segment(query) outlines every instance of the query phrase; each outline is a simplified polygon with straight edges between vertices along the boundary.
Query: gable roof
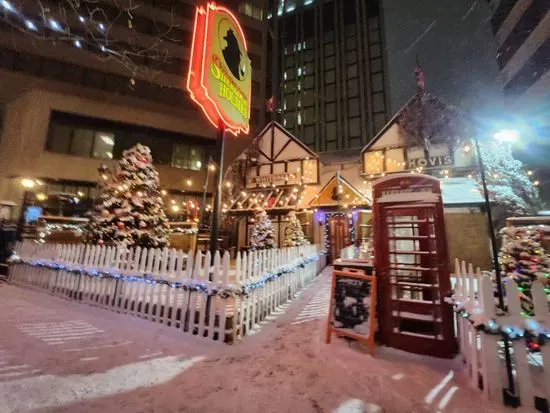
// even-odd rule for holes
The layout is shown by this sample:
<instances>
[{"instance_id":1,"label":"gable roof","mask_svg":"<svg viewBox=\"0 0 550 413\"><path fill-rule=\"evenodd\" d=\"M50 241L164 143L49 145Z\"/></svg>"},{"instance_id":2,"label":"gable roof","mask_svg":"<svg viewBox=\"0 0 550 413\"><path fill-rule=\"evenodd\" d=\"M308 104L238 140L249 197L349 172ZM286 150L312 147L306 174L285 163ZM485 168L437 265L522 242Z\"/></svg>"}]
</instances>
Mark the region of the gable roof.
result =
<instances>
[{"instance_id":1,"label":"gable roof","mask_svg":"<svg viewBox=\"0 0 550 413\"><path fill-rule=\"evenodd\" d=\"M318 155L292 134L277 122L273 121L269 123L257 134L255 139L258 143L260 150L260 155L268 162L275 162L289 148L295 159L310 157L311 158L318 159ZM281 139L276 140L277 137L283 136L287 138L287 140ZM271 138L269 142L264 140Z\"/></svg>"},{"instance_id":2,"label":"gable roof","mask_svg":"<svg viewBox=\"0 0 550 413\"><path fill-rule=\"evenodd\" d=\"M364 205L369 205L371 204L370 200L359 191L346 179L337 172L321 189L309 203L308 206L312 207L335 206L347 203L355 206ZM333 192L340 182L342 186L342 195L345 199L339 201L333 198Z\"/></svg>"},{"instance_id":3,"label":"gable roof","mask_svg":"<svg viewBox=\"0 0 550 413\"><path fill-rule=\"evenodd\" d=\"M423 96L427 97L433 102L439 105L449 109L457 112L457 114L464 115L459 109L454 106L447 103L438 97L434 95L424 91L420 91L412 95L407 102L403 105L380 131L376 134L374 138L370 140L360 153L362 154L370 149L394 124L398 123L400 117L402 113L414 104Z\"/></svg>"}]
</instances>

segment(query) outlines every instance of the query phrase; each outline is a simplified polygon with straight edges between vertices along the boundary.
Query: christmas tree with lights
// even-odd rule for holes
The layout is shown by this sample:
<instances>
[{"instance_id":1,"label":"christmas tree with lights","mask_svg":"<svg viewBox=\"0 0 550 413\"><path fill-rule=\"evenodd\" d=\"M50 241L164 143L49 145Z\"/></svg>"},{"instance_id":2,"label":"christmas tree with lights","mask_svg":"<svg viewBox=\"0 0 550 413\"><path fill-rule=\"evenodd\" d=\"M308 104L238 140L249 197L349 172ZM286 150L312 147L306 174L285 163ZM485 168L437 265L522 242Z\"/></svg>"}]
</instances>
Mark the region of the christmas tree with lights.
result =
<instances>
[{"instance_id":1,"label":"christmas tree with lights","mask_svg":"<svg viewBox=\"0 0 550 413\"><path fill-rule=\"evenodd\" d=\"M537 280L542 282L548 295L547 285L548 285L550 274L550 256L547 255L542 245L543 232L540 228L532 229L528 227L516 227L510 226L502 229L503 243L499 255L499 260L503 277L511 278L516 282L521 293L520 297L522 309L527 315L533 315L534 308L531 290L533 282Z\"/></svg>"},{"instance_id":2,"label":"christmas tree with lights","mask_svg":"<svg viewBox=\"0 0 550 413\"><path fill-rule=\"evenodd\" d=\"M254 220L255 224L252 229L251 234L251 245L253 249L258 250L266 249L270 249L275 247L275 243L273 227L271 220L269 219L265 210L261 209L256 212Z\"/></svg>"},{"instance_id":3,"label":"christmas tree with lights","mask_svg":"<svg viewBox=\"0 0 550 413\"><path fill-rule=\"evenodd\" d=\"M288 215L289 223L285 229L285 237L283 245L285 247L291 247L305 245L310 243L306 238L301 227L301 224L294 211L291 211Z\"/></svg>"},{"instance_id":4,"label":"christmas tree with lights","mask_svg":"<svg viewBox=\"0 0 550 413\"><path fill-rule=\"evenodd\" d=\"M169 233L169 228L160 191L158 174L152 163L151 151L148 147L139 144L123 152L122 158L113 172L103 165L99 170L102 180L100 186L101 193L91 214L88 227L87 242L92 244L130 247L155 248L163 248L168 245Z\"/></svg>"}]
</instances>

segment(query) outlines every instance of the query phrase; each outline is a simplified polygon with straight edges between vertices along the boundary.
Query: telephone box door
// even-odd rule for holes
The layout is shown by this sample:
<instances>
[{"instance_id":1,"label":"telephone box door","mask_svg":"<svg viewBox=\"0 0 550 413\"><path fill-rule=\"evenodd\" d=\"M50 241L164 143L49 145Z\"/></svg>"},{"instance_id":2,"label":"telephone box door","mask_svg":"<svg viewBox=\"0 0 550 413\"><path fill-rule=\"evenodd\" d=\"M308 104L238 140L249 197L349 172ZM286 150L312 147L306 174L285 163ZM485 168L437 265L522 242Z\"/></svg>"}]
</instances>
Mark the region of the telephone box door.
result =
<instances>
[{"instance_id":1,"label":"telephone box door","mask_svg":"<svg viewBox=\"0 0 550 413\"><path fill-rule=\"evenodd\" d=\"M452 357L456 351L456 342L454 335L452 310L449 304L444 302L444 298L450 287L447 250L443 211L439 189L439 181L433 182L431 177L420 176L408 177L408 181L397 181L385 180L385 188L393 188L375 192L375 222L374 235L376 264L376 272L379 277L379 298L380 341L384 344L407 351L441 357ZM402 193L394 187L404 186ZM412 191L409 198L407 191Z\"/></svg>"}]
</instances>

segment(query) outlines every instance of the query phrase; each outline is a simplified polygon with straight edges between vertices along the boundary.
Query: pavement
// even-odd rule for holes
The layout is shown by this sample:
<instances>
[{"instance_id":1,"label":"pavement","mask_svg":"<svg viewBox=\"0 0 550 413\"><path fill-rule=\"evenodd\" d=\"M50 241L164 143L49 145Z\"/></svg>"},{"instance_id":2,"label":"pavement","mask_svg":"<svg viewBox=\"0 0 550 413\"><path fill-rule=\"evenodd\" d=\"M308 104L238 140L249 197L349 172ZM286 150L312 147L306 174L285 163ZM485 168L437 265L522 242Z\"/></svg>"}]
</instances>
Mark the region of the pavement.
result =
<instances>
[{"instance_id":1,"label":"pavement","mask_svg":"<svg viewBox=\"0 0 550 413\"><path fill-rule=\"evenodd\" d=\"M282 312L273 317L255 334L234 345L228 345L188 335L177 329L37 292L5 284L0 285L0 413L51 412L129 413L178 412L201 413L275 413L430 412L443 413L480 412L489 413L507 411L503 406L485 400L482 395L465 384L460 374L460 365L455 361L431 359L379 347L374 358L355 346L334 338L331 345L323 343L330 287L330 270L327 269Z\"/></svg>"}]
</instances>

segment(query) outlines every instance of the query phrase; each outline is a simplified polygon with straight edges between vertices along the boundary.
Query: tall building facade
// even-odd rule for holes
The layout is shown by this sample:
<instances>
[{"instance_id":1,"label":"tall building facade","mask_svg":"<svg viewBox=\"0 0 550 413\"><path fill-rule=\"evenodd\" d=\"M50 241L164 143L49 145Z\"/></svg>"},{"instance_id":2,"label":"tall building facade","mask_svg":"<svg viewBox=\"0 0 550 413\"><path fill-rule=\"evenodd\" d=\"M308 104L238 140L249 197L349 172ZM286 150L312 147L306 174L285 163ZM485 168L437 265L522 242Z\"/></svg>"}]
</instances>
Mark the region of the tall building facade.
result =
<instances>
[{"instance_id":1,"label":"tall building facade","mask_svg":"<svg viewBox=\"0 0 550 413\"><path fill-rule=\"evenodd\" d=\"M131 9L124 9L123 2L100 0L87 7L88 2L58 2L51 0L24 2L8 0L0 2L0 199L15 202L20 209L24 193L34 193L44 200L60 193L82 205L94 197L98 177L97 168L102 164L112 164L125 150L137 143L149 145L163 187L175 203L187 195L201 199L207 171L207 160L214 149L216 132L193 103L185 87L192 37L196 2L192 0L166 0L133 2ZM237 14L248 41L248 51L252 64L251 132L264 125L265 119L267 44L266 0L245 1L230 0L217 2L226 5ZM226 160L238 154L249 140L245 137L227 141ZM60 214L55 206L49 213Z\"/></svg>"},{"instance_id":2,"label":"tall building facade","mask_svg":"<svg viewBox=\"0 0 550 413\"><path fill-rule=\"evenodd\" d=\"M388 118L387 84L383 29L379 2L375 0L277 0L269 16L276 38L278 54L276 75L279 81L273 94L277 97L277 117L285 127L314 151L321 154L333 154L361 148L383 127Z\"/></svg>"},{"instance_id":3,"label":"tall building facade","mask_svg":"<svg viewBox=\"0 0 550 413\"><path fill-rule=\"evenodd\" d=\"M542 104L550 105L550 4L548 0L489 0L492 10L491 24L498 50L497 57L505 94L511 101L519 103L530 108Z\"/></svg>"}]
</instances>

